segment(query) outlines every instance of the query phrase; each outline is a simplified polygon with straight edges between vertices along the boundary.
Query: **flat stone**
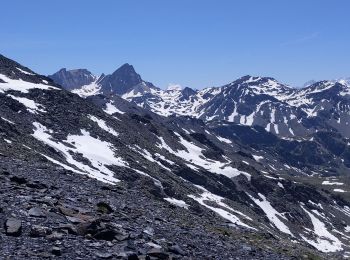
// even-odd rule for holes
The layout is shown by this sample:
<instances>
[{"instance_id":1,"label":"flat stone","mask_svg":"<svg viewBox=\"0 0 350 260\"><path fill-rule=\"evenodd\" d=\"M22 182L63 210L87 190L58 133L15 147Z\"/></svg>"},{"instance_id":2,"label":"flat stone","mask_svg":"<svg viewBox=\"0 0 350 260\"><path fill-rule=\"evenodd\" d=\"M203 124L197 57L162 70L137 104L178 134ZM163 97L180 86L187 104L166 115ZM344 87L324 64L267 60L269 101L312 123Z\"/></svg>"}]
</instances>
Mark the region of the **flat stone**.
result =
<instances>
[{"instance_id":1,"label":"flat stone","mask_svg":"<svg viewBox=\"0 0 350 260\"><path fill-rule=\"evenodd\" d=\"M185 255L185 253L178 245L174 245L169 247L169 251L175 254L181 255Z\"/></svg>"},{"instance_id":2,"label":"flat stone","mask_svg":"<svg viewBox=\"0 0 350 260\"><path fill-rule=\"evenodd\" d=\"M12 236L20 236L21 234L22 228L22 224L20 220L12 218L8 219L7 219L5 223L5 231L7 235Z\"/></svg>"},{"instance_id":3,"label":"flat stone","mask_svg":"<svg viewBox=\"0 0 350 260\"><path fill-rule=\"evenodd\" d=\"M113 256L113 254L107 252L107 253L98 252L97 251L96 256L102 259L111 259Z\"/></svg>"},{"instance_id":4,"label":"flat stone","mask_svg":"<svg viewBox=\"0 0 350 260\"><path fill-rule=\"evenodd\" d=\"M43 218L47 216L46 215L44 211L40 208L36 207L34 207L30 209L28 213L30 215L28 216L35 217L39 217Z\"/></svg>"},{"instance_id":5,"label":"flat stone","mask_svg":"<svg viewBox=\"0 0 350 260\"><path fill-rule=\"evenodd\" d=\"M147 252L147 256L148 255L152 257L157 257L159 259L167 259L169 258L169 254L164 252L162 249L157 248L153 248L151 249Z\"/></svg>"}]
</instances>

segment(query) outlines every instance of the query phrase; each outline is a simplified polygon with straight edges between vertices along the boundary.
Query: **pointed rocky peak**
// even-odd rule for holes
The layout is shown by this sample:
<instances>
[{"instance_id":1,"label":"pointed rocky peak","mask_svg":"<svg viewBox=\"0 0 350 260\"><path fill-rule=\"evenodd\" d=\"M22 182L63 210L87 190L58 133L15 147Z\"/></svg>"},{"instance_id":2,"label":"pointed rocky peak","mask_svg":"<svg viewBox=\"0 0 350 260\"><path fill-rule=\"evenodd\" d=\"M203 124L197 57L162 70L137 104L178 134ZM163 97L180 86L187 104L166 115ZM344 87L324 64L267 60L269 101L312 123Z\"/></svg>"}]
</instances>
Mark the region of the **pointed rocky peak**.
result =
<instances>
[{"instance_id":1,"label":"pointed rocky peak","mask_svg":"<svg viewBox=\"0 0 350 260\"><path fill-rule=\"evenodd\" d=\"M114 80L118 80L126 82L126 83L136 85L142 82L142 79L140 75L136 73L136 72L133 66L127 63L126 63L123 65L114 72L111 75L111 76Z\"/></svg>"},{"instance_id":2,"label":"pointed rocky peak","mask_svg":"<svg viewBox=\"0 0 350 260\"><path fill-rule=\"evenodd\" d=\"M194 90L188 87L184 87L186 88L182 89L181 93L181 97L180 100L188 100L193 96L197 94L197 91Z\"/></svg>"},{"instance_id":3,"label":"pointed rocky peak","mask_svg":"<svg viewBox=\"0 0 350 260\"><path fill-rule=\"evenodd\" d=\"M103 93L108 95L113 94L123 95L135 89L139 89L140 87L143 89L155 88L153 84L142 80L141 76L137 73L132 65L126 63L120 67L110 75L106 75L100 82L102 89Z\"/></svg>"},{"instance_id":4,"label":"pointed rocky peak","mask_svg":"<svg viewBox=\"0 0 350 260\"><path fill-rule=\"evenodd\" d=\"M182 90L182 94L185 95L193 95L197 93L197 91L192 89L193 88L186 87Z\"/></svg>"}]
</instances>

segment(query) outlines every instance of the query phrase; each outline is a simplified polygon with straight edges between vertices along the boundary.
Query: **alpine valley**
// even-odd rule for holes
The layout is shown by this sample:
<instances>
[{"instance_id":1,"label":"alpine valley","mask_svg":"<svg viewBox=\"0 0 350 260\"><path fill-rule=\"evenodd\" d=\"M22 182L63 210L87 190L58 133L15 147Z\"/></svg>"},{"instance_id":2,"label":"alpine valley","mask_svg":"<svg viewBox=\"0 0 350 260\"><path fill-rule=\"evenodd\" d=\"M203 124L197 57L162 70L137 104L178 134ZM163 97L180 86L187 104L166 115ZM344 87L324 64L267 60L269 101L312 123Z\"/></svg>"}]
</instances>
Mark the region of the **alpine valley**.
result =
<instances>
[{"instance_id":1,"label":"alpine valley","mask_svg":"<svg viewBox=\"0 0 350 260\"><path fill-rule=\"evenodd\" d=\"M163 90L142 79L130 64L125 64L111 74L97 76L85 69L61 70L49 76L43 76L12 60L0 55L0 237L1 255L7 259L40 259L45 258L74 259L344 259L350 256L350 79L311 82L303 88L292 88L268 77L245 76L226 85L198 90L174 87Z\"/></svg>"}]
</instances>

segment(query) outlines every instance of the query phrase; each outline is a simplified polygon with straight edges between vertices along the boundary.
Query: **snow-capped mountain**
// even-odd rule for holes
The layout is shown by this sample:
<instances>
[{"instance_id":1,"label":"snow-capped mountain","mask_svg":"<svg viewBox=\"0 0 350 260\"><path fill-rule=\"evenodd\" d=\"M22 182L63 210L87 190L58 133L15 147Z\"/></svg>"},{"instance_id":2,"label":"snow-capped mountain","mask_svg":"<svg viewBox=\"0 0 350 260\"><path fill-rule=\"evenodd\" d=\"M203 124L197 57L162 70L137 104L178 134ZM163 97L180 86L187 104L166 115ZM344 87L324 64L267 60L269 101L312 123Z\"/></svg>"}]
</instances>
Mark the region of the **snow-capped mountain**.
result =
<instances>
[{"instance_id":1,"label":"snow-capped mountain","mask_svg":"<svg viewBox=\"0 0 350 260\"><path fill-rule=\"evenodd\" d=\"M260 259L323 258L340 259L349 255L350 223L349 178L345 175L350 166L350 147L347 139L333 131L321 131L311 134L312 139L299 141L282 139L257 125L251 126L223 120L207 120L206 116L162 116L125 100L122 96L134 90L131 86L140 79L123 84L123 92L110 85L109 91L121 94L101 93L83 98L60 87L52 80L0 55L0 160L1 200L0 211L2 251L16 259L27 257L41 258L59 254L68 259L81 258L161 259L182 258ZM261 95L272 102L284 97L287 105L294 90L280 84L271 79L246 77L224 87L197 91L174 88L162 91L149 85L150 91L138 97L155 104L149 94L171 104L172 98L182 102L200 103L198 109L221 95L246 102L260 90L249 83L262 85L262 92L273 92L276 97ZM317 98L317 90L324 89L324 85L308 90L313 99ZM336 83L337 88L344 87Z\"/></svg>"},{"instance_id":2,"label":"snow-capped mountain","mask_svg":"<svg viewBox=\"0 0 350 260\"><path fill-rule=\"evenodd\" d=\"M150 83L144 82L131 65L124 65L111 75L101 80L101 83L93 83L94 89L99 91L87 91L83 88L73 92L83 96L93 95L97 93L106 95L117 94L127 100L135 103L141 107L152 111L160 115L167 116L174 115L189 116L207 121L216 120L222 120L239 124L251 126L257 125L276 135L286 138L304 139L314 132L325 130L329 131L333 130L340 132L345 138L350 138L349 126L350 122L350 88L349 80L345 79L333 81L324 81L316 82L302 89L292 88L283 84L272 78L245 76L224 86L208 88L199 91L188 88L174 88L163 90L155 87Z\"/></svg>"},{"instance_id":3,"label":"snow-capped mountain","mask_svg":"<svg viewBox=\"0 0 350 260\"><path fill-rule=\"evenodd\" d=\"M107 75L103 74L99 76L92 75L87 69L79 69L66 71L66 69L62 69L52 75L48 76L58 84L71 91L83 97L99 94L103 94L107 96L116 95L121 95L135 93L143 94L151 91L157 89L154 85L143 80L135 71L132 65L126 63L111 74Z\"/></svg>"}]
</instances>

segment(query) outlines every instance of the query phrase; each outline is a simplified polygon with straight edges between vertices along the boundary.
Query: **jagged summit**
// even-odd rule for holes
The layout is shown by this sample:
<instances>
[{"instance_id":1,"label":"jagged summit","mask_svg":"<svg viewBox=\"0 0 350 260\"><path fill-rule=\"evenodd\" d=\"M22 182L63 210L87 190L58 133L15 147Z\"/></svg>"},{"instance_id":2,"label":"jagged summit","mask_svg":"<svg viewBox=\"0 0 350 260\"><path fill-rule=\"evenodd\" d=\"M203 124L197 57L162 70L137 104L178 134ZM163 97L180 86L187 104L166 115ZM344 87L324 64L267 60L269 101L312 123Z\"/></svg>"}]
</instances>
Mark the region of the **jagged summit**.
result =
<instances>
[{"instance_id":1,"label":"jagged summit","mask_svg":"<svg viewBox=\"0 0 350 260\"><path fill-rule=\"evenodd\" d=\"M137 73L132 65L125 63L111 74L103 74L98 77L94 76L91 72L85 69L68 70L62 69L49 77L53 79L56 83L61 85L65 88L83 96L87 96L97 94L103 94L108 96L117 94L118 95L122 95L132 91L143 91L141 92L149 91L150 88L155 89L157 88L151 83L144 81L138 73Z\"/></svg>"},{"instance_id":2,"label":"jagged summit","mask_svg":"<svg viewBox=\"0 0 350 260\"><path fill-rule=\"evenodd\" d=\"M68 90L71 90L79 88L85 85L89 85L90 84L96 80L96 76L94 76L91 72L86 69L77 69L67 70L66 68L62 68L57 72L53 74L48 76L49 77L58 84Z\"/></svg>"}]
</instances>

